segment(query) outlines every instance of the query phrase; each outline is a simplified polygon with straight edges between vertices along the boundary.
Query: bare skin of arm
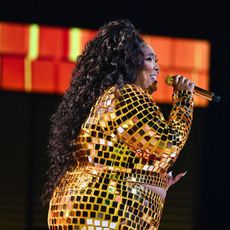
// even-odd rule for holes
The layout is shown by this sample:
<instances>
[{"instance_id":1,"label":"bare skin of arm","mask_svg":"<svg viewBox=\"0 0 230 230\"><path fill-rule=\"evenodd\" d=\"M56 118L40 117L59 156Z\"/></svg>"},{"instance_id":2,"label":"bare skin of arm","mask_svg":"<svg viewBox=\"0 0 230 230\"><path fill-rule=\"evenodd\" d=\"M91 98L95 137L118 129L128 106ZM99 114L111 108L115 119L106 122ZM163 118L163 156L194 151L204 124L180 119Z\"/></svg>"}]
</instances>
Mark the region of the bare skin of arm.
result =
<instances>
[{"instance_id":1,"label":"bare skin of arm","mask_svg":"<svg viewBox=\"0 0 230 230\"><path fill-rule=\"evenodd\" d=\"M173 185L179 181L182 177L186 175L186 172L182 173L180 173L174 177L173 178L172 172L169 172L168 175L168 185L167 189L165 189L152 185L143 184L142 186L143 186L148 189L149 189L160 196L161 198L165 199L168 189Z\"/></svg>"}]
</instances>

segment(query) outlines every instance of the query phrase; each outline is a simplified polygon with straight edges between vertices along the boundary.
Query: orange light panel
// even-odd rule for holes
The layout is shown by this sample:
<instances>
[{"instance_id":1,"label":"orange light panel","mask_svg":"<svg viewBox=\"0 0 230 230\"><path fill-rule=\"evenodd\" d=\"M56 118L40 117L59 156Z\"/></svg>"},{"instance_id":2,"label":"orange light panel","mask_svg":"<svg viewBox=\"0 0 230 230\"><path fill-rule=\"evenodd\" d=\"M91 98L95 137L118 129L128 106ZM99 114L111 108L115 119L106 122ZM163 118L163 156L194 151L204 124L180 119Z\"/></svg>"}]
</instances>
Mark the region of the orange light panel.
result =
<instances>
[{"instance_id":1,"label":"orange light panel","mask_svg":"<svg viewBox=\"0 0 230 230\"><path fill-rule=\"evenodd\" d=\"M16 56L1 56L1 71L2 77L1 75L2 81L2 88L5 89L20 91L24 91L24 58Z\"/></svg>"},{"instance_id":2,"label":"orange light panel","mask_svg":"<svg viewBox=\"0 0 230 230\"><path fill-rule=\"evenodd\" d=\"M39 36L39 57L46 58L60 59L61 58L67 58L68 52L68 31L67 29L63 29L48 27L40 27Z\"/></svg>"},{"instance_id":3,"label":"orange light panel","mask_svg":"<svg viewBox=\"0 0 230 230\"><path fill-rule=\"evenodd\" d=\"M174 48L175 56L174 63L173 63L175 67L185 69L208 70L209 68L209 43L207 42L197 40L185 39L176 39L174 42Z\"/></svg>"},{"instance_id":4,"label":"orange light panel","mask_svg":"<svg viewBox=\"0 0 230 230\"><path fill-rule=\"evenodd\" d=\"M21 90L27 92L56 93L64 93L69 85L73 69L75 64L70 60L74 60L74 53L81 53L87 42L94 38L97 32L96 30L64 28L43 26L24 25L8 23L0 23L0 77L2 84L0 87L5 90ZM162 36L155 36L143 34L143 39L154 48L158 58L160 67L160 72L158 84L158 90L153 95L156 102L163 103L171 103L172 93L172 87L165 85L165 77L168 75L174 75L178 74L183 75L193 80L197 86L209 90L210 45L208 41L192 39L164 37ZM204 107L208 105L208 101L199 97L195 97L195 105Z\"/></svg>"},{"instance_id":5,"label":"orange light panel","mask_svg":"<svg viewBox=\"0 0 230 230\"><path fill-rule=\"evenodd\" d=\"M35 92L54 93L56 92L56 88L55 67L54 62L49 60L35 60L37 61L32 61L32 91Z\"/></svg>"},{"instance_id":6,"label":"orange light panel","mask_svg":"<svg viewBox=\"0 0 230 230\"><path fill-rule=\"evenodd\" d=\"M63 61L59 63L58 68L58 73L57 88L57 92L61 94L65 92L68 87L69 86L72 74L72 71L75 65L75 64L69 61Z\"/></svg>"},{"instance_id":7,"label":"orange light panel","mask_svg":"<svg viewBox=\"0 0 230 230\"><path fill-rule=\"evenodd\" d=\"M5 23L0 23L0 55L6 54L21 55L26 55L28 51L28 26L26 25L15 24Z\"/></svg>"},{"instance_id":8,"label":"orange light panel","mask_svg":"<svg viewBox=\"0 0 230 230\"><path fill-rule=\"evenodd\" d=\"M82 29L81 32L81 50L83 50L87 42L93 39L95 36L96 35L97 31L92 30Z\"/></svg>"}]
</instances>

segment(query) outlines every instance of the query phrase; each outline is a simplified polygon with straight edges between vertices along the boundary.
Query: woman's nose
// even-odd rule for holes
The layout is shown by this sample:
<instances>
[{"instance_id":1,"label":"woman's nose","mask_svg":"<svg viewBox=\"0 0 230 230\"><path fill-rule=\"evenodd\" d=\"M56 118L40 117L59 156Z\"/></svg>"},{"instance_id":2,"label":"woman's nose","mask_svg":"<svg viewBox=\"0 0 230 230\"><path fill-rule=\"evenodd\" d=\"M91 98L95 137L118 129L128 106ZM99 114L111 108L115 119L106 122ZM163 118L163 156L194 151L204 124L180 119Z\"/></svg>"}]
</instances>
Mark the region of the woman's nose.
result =
<instances>
[{"instance_id":1,"label":"woman's nose","mask_svg":"<svg viewBox=\"0 0 230 230\"><path fill-rule=\"evenodd\" d=\"M154 69L159 73L160 69L160 67L158 63L157 62Z\"/></svg>"}]
</instances>

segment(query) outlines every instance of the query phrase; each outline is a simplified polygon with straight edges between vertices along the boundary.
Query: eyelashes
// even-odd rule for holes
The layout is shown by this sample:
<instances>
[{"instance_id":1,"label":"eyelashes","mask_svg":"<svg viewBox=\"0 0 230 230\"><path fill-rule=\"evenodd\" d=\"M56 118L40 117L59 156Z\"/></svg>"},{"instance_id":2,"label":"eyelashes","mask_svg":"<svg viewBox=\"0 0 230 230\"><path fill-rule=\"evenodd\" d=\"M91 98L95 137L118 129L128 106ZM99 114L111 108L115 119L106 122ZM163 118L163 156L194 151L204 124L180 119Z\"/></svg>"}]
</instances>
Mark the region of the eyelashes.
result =
<instances>
[{"instance_id":1,"label":"eyelashes","mask_svg":"<svg viewBox=\"0 0 230 230\"><path fill-rule=\"evenodd\" d=\"M156 64L158 61L158 59L154 59L153 57L148 57L144 60L149 61L155 61Z\"/></svg>"}]
</instances>

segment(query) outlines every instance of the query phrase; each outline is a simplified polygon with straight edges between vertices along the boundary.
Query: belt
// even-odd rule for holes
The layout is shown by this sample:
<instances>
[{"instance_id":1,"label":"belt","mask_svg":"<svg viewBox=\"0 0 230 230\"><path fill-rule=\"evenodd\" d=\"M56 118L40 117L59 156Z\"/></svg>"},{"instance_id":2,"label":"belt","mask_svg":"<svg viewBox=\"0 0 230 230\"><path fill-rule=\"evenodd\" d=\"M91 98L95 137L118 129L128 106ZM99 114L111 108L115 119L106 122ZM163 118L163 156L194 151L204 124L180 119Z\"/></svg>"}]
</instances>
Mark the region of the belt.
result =
<instances>
[{"instance_id":1,"label":"belt","mask_svg":"<svg viewBox=\"0 0 230 230\"><path fill-rule=\"evenodd\" d=\"M167 181L167 173L163 174L158 172L150 171L135 169L117 168L100 165L92 165L88 164L86 165L79 166L75 169L79 172L80 171L83 173L90 174L96 176L114 180L128 182L144 184L150 185L154 185L161 188L166 189L168 184Z\"/></svg>"}]
</instances>

